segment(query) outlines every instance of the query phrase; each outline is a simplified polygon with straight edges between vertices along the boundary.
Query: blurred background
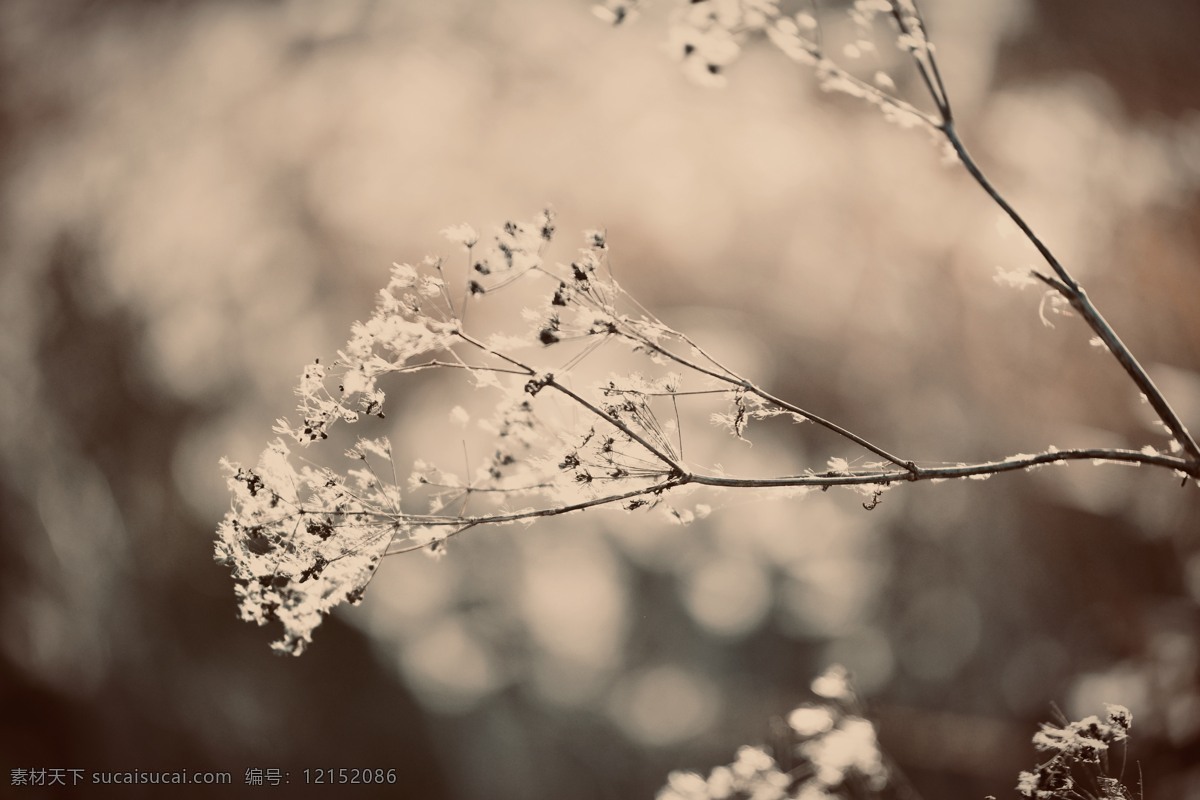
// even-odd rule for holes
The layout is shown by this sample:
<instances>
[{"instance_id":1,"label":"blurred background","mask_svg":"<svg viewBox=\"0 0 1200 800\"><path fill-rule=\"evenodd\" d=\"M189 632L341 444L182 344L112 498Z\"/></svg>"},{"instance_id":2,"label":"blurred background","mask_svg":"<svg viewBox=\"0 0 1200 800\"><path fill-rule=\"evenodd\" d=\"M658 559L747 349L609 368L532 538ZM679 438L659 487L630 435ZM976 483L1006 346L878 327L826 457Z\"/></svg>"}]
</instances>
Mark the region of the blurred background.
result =
<instances>
[{"instance_id":1,"label":"blurred background","mask_svg":"<svg viewBox=\"0 0 1200 800\"><path fill-rule=\"evenodd\" d=\"M1074 719L1112 702L1130 706L1147 796L1200 799L1200 495L1163 471L1082 465L890 492L871 513L848 491L788 499L715 495L712 515L683 528L656 516L593 514L462 536L439 563L418 554L389 559L360 606L332 616L301 659L272 656L273 632L237 621L229 572L212 561L213 529L230 503L217 458L253 462L293 403L291 388L303 363L335 354L395 262L453 251L437 231L463 221L481 228L555 206L564 261L582 228L606 228L618 278L645 306L775 392L916 460L957 462L1067 446L1166 446L1134 389L1076 319L1038 320L1039 290L998 287L995 271L1034 267L1037 254L923 131L903 131L857 101L816 91L812 74L763 44L750 47L718 92L691 85L663 50L668 2L615 30L596 20L583 0L435 3L10 0L0 5L0 682L0 765L12 768L213 770L288 769L295 785L303 768L396 768L402 797L453 798L651 798L670 770L728 763L738 745L762 741L828 663L848 665L880 726L882 745L925 799L1012 796L1017 772L1036 761L1028 739L1057 706ZM1193 2L927 0L926 12L965 140L995 182L1079 277L1194 430L1200 429L1200 14ZM716 439L712 461L823 468L827 457L862 458L809 430L755 444ZM412 397L393 395L389 418L398 441L444 419L463 387L426 381ZM836 43L842 14L830 2L826 33Z\"/></svg>"}]
</instances>

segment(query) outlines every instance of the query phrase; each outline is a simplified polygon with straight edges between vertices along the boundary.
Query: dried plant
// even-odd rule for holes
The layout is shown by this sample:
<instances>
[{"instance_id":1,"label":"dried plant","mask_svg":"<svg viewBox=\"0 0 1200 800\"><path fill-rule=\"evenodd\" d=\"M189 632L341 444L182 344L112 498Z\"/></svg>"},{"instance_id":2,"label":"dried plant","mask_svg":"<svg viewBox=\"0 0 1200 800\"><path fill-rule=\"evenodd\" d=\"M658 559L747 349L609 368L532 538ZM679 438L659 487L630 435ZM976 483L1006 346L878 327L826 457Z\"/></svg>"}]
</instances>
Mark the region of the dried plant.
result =
<instances>
[{"instance_id":1,"label":"dried plant","mask_svg":"<svg viewBox=\"0 0 1200 800\"><path fill-rule=\"evenodd\" d=\"M1033 743L1040 752L1050 754L1048 759L1031 770L1020 773L1017 789L1021 795L1042 800L1133 800L1134 796L1124 782L1125 754L1133 715L1123 705L1107 705L1105 720L1093 715L1074 722L1064 721L1061 726L1045 724L1033 738Z\"/></svg>"},{"instance_id":2,"label":"dried plant","mask_svg":"<svg viewBox=\"0 0 1200 800\"><path fill-rule=\"evenodd\" d=\"M714 767L706 777L691 771L673 771L657 796L657 800L860 800L899 797L915 800L918 795L880 749L876 728L865 711L844 668L835 664L812 682L813 699L794 708L784 720L777 720L771 746L742 746L731 764ZM1094 715L1059 725L1044 724L1032 740L1036 749L1049 758L1019 775L1016 790L1021 796L1043 800L1133 800L1135 796L1123 781L1132 713L1123 706L1108 704L1104 720Z\"/></svg>"},{"instance_id":3,"label":"dried plant","mask_svg":"<svg viewBox=\"0 0 1200 800\"><path fill-rule=\"evenodd\" d=\"M1045 286L1044 305L1082 318L1153 409L1169 439L1166 447L1058 449L951 465L897 453L766 389L708 353L688 336L667 326L626 294L611 273L609 243L603 230L586 231L581 249L565 264L548 259L556 222L548 209L529 222L508 222L486 239L466 224L443 231L464 257L468 278L449 281L443 258L394 265L370 319L354 325L350 339L331 366L316 362L305 367L299 386L299 420L279 420L276 440L253 467L224 462L234 503L219 528L216 557L233 569L243 619L261 624L278 619L285 633L273 646L280 652L300 654L325 613L342 602L358 603L384 556L421 549L440 555L448 539L479 526L523 522L608 505L631 511L662 508L683 523L710 509L683 501L688 486L799 492L841 486L860 491L869 510L897 483L970 479L1078 460L1164 468L1187 482L1200 480L1200 448L1174 410L1074 277L982 173L957 134L951 104L920 12L912 0L859 0L850 8L862 52L874 47L880 20L890 21L893 41L907 54L932 111L895 95L896 82L881 72L869 83L838 65L823 51L820 25L813 13L784 14L774 0L705 0L685 4L674 19L670 43L689 75L706 84L718 84L748 37L761 35L793 60L813 67L822 88L866 100L896 123L928 130L1036 247L1047 267L1005 278L1010 284ZM361 438L345 453L354 466L344 472L325 466L295 464L286 440L308 447L325 441L334 425L384 417L384 379L432 371L460 374L469 390L489 394L496 410L482 424L491 437L487 459L463 476L420 457L403 475L387 438ZM758 477L732 474L688 459L687 437L706 434L687 422L706 415L738 440L753 436L752 425L774 417L821 427L842 440L846 452L792 474ZM520 312L523 333L468 321L469 309L512 293L541 298ZM623 371L598 378L587 373L597 351L625 348ZM599 13L617 24L632 17L631 2L609 2ZM468 412L456 405L452 422L464 422Z\"/></svg>"},{"instance_id":4,"label":"dried plant","mask_svg":"<svg viewBox=\"0 0 1200 800\"><path fill-rule=\"evenodd\" d=\"M744 746L738 749L734 763L713 768L706 778L695 772L679 771L671 773L656 800L825 800L829 798L880 797L895 779L879 747L875 726L867 717L844 668L835 664L811 683L814 699L794 708L784 720L777 720L773 746Z\"/></svg>"},{"instance_id":5,"label":"dried plant","mask_svg":"<svg viewBox=\"0 0 1200 800\"><path fill-rule=\"evenodd\" d=\"M856 0L849 13L861 38L845 52L858 58L890 39L906 54L924 98L902 98L894 78L882 70L866 81L827 56L815 9L785 14L776 0L702 0L684 4L674 15L668 46L692 80L717 87L750 38L763 37L792 60L813 68L821 88L862 99L902 127L926 130L1039 252L1045 267L998 276L1002 285L1043 287L1040 311L1075 315L1087 325L1155 413L1167 442L1138 449L1056 448L969 463L940 463L934 454L900 454L771 391L657 318L628 295L614 277L607 233L590 229L572 258L554 260L555 218L550 209L482 236L467 224L443 230L462 262L432 256L417 264L394 264L370 318L353 326L350 339L331 364L312 363L302 371L297 418L279 420L274 440L252 467L223 461L234 502L217 531L216 558L231 567L243 620L282 623L283 636L272 645L277 652L300 655L325 614L341 603L359 603L385 556L420 550L441 557L449 539L480 526L513 524L607 506L635 514L657 509L684 524L711 511L688 497L690 487L763 490L796 494L842 486L861 493L863 508L874 509L885 491L904 483L969 479L1075 461L1153 467L1200 485L1200 448L1168 401L1067 268L985 176L958 134L950 100L920 11L912 0ZM659 800L883 797L894 790L895 775L843 671L835 668L813 682L816 699L791 711L774 748L742 747L734 761L709 773L672 772ZM385 386L433 372L458 381L464 401L448 410L446 441L463 440L465 473L420 452L405 465L386 436L360 437L345 452L351 468L340 470L295 458L290 448L320 446L338 425L385 419ZM1132 715L1121 706L1110 706L1107 717L1042 727L1033 742L1049 758L1018 778L1020 795L1057 800L1133 800L1111 753L1126 743ZM770 420L817 426L842 444L843 452L789 474L750 477L696 461L693 438L719 434L750 442ZM469 397L485 397L490 410L472 430L487 443L465 444ZM632 19L638 7L630 0L610 0L596 12L616 25ZM485 304L509 312L484 317Z\"/></svg>"}]
</instances>

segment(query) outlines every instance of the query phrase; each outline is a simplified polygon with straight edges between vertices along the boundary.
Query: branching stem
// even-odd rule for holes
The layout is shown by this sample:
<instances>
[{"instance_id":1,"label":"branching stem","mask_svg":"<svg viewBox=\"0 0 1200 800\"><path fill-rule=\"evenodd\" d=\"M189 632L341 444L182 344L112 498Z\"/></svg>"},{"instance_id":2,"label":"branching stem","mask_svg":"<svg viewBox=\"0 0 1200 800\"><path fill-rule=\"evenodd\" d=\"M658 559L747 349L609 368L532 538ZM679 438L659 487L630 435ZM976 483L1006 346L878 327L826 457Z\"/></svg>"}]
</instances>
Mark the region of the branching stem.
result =
<instances>
[{"instance_id":1,"label":"branching stem","mask_svg":"<svg viewBox=\"0 0 1200 800\"><path fill-rule=\"evenodd\" d=\"M946 102L943 121L938 127L969 174L1000 209L1007 215L1039 253L1054 273L1055 280L1036 272L1038 277L1059 292L1079 314L1123 368L1176 440L1194 463L1193 470L1200 468L1200 447L1176 412L1127 345L1122 340L1091 300L1080 284L1024 219L1001 194L982 171L963 143L949 114L949 106ZM928 58L931 65L936 65L936 57L930 52ZM931 87L936 102L939 98ZM924 75L924 65L918 60Z\"/></svg>"},{"instance_id":2,"label":"branching stem","mask_svg":"<svg viewBox=\"0 0 1200 800\"><path fill-rule=\"evenodd\" d=\"M640 344L679 364L748 392L773 405L810 421L833 432L896 465L908 470L910 474L916 474L916 467L911 461L905 460L891 453L837 424L814 413L794 405L767 392L745 378L722 366L723 373L711 370L649 340L638 338Z\"/></svg>"},{"instance_id":3,"label":"branching stem","mask_svg":"<svg viewBox=\"0 0 1200 800\"><path fill-rule=\"evenodd\" d=\"M486 524L507 523L560 515L611 504L647 495L660 495L669 490L688 484L725 488L773 489L786 488L827 488L839 486L885 486L900 482L976 479L996 474L1076 461L1112 462L1137 466L1143 464L1167 468L1199 478L1200 469L1187 460L1172 456L1119 449L1092 448L1057 450L981 463L895 469L817 473L769 478L742 478L685 472L665 480L619 493L603 495L576 503L535 509L472 516L404 515L405 522L416 525L473 527Z\"/></svg>"}]
</instances>

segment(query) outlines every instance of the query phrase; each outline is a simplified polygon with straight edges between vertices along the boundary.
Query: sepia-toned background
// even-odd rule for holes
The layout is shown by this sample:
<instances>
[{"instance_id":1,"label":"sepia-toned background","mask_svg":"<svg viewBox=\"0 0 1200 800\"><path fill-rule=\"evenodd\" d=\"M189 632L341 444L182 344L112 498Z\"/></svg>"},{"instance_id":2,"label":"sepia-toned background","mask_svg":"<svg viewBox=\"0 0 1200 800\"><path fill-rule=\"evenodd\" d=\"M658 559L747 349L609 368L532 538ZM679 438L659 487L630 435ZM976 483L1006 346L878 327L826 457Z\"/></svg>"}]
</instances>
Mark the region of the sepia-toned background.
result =
<instances>
[{"instance_id":1,"label":"sepia-toned background","mask_svg":"<svg viewBox=\"0 0 1200 800\"><path fill-rule=\"evenodd\" d=\"M437 232L462 221L484 228L554 205L565 261L583 228L605 228L618 280L647 307L771 390L911 459L958 462L1066 446L1164 446L1136 392L1075 318L1039 318L1040 290L998 287L994 274L1034 266L1037 254L923 131L901 130L861 103L816 91L812 74L761 43L750 47L721 91L692 86L662 48L670 3L653 4L632 24L610 29L581 0L180 2L7 0L0 8L0 782L15 768L207 770L288 769L293 785L244 793L296 796L304 768L396 768L395 797L452 798L650 798L673 768L708 769L770 735L770 721L806 698L809 680L834 661L852 669L889 755L926 800L1011 795L1038 720L1100 712L1105 701L1129 705L1147 797L1200 799L1200 494L1161 471L1079 465L952 484L898 487L870 512L848 491L789 499L716 494L713 515L683 528L655 515L588 514L461 536L440 563L417 554L388 559L361 606L333 615L301 659L272 656L273 632L238 622L229 571L212 561L213 530L229 502L218 458L252 462L293 402L291 387L305 362L334 355L395 262L454 250ZM1193 2L928 0L927 17L966 142L996 183L1075 272L1195 431L1200 426L1200 13ZM718 437L692 445L718 463L796 470L863 455L811 432L746 444ZM464 399L462 385L430 381L389 401L393 437L419 439ZM827 35L837 40L841 14L831 2Z\"/></svg>"}]
</instances>

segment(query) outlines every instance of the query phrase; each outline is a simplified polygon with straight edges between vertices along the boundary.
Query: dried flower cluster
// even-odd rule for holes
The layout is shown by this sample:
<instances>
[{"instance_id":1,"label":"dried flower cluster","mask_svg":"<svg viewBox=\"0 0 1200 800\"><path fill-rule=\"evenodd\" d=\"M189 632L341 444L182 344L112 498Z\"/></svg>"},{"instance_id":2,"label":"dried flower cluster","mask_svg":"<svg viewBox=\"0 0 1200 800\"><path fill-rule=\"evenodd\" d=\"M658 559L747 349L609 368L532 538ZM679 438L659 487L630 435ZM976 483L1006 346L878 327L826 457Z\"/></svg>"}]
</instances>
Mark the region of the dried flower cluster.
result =
<instances>
[{"instance_id":1,"label":"dried flower cluster","mask_svg":"<svg viewBox=\"0 0 1200 800\"><path fill-rule=\"evenodd\" d=\"M280 440L269 446L252 469L224 462L234 505L218 529L216 559L232 568L242 619L262 625L276 619L283 624L284 636L272 645L279 652L301 654L325 613L343 602L358 603L391 540L404 523L394 514L380 514L379 509L398 508L399 498L395 486L376 480L367 456L387 453L386 442L362 440L350 454L362 466L346 475L315 467L296 468L289 459L289 448Z\"/></svg>"},{"instance_id":2,"label":"dried flower cluster","mask_svg":"<svg viewBox=\"0 0 1200 800\"><path fill-rule=\"evenodd\" d=\"M928 131L942 148L949 162L959 164L1032 244L1049 270L1030 269L1023 278L1007 275L1001 279L1011 285L1042 284L1047 288L1039 310L1043 322L1050 325L1045 313L1078 314L1093 332L1092 345L1109 351L1153 409L1169 438L1169 452L1183 454L1184 469L1178 470L1184 479L1200 479L1200 446L1143 367L1087 295L1080 283L982 172L958 134L949 94L942 78L935 49L916 0L854 0L847 11L857 38L844 46L840 57L855 64L854 68L844 67L826 51L815 6L785 14L778 0L686 0L674 12L666 48L684 63L684 72L702 85L719 86L725 82L725 73L749 38L762 35L792 60L813 68L822 90L850 95L877 107L887 119L906 127L918 126ZM885 38L906 57L910 72L905 76L894 76L878 45L882 20L891 26ZM596 8L599 16L617 25L635 16L638 0L609 0ZM900 87L914 87L925 99L906 98ZM871 68L863 66L870 56L877 67L868 79Z\"/></svg>"},{"instance_id":3,"label":"dried flower cluster","mask_svg":"<svg viewBox=\"0 0 1200 800\"><path fill-rule=\"evenodd\" d=\"M864 713L845 669L835 664L811 683L815 699L798 706L787 715L780 742L774 749L761 746L741 746L731 764L714 767L707 776L691 771L673 771L655 800L840 800L886 797L895 783L879 745L874 725ZM1128 741L1133 715L1125 706L1109 705L1104 719L1094 715L1058 726L1045 724L1033 738L1035 748L1050 756L1032 770L1020 772L1016 788L1020 795L1038 800L1133 800L1135 796L1123 782L1125 747ZM916 797L906 785L906 795Z\"/></svg>"},{"instance_id":4,"label":"dried flower cluster","mask_svg":"<svg viewBox=\"0 0 1200 800\"><path fill-rule=\"evenodd\" d=\"M672 773L656 800L833 800L837 798L876 796L889 785L889 777L878 742L874 725L863 715L844 668L834 665L812 682L815 699L796 708L787 716L782 742L774 755L767 747L742 746L731 764L714 767L706 777L694 772L680 771Z\"/></svg>"},{"instance_id":5,"label":"dried flower cluster","mask_svg":"<svg viewBox=\"0 0 1200 800\"><path fill-rule=\"evenodd\" d=\"M708 506L680 507L667 502L669 493L686 485L794 490L847 486L864 493L866 508L875 508L883 491L897 482L984 477L994 473L1083 458L1175 466L1181 459L1153 451L1055 450L983 463L925 467L891 453L831 421L775 396L717 361L689 339L637 307L607 271L608 237L592 229L570 263L548 265L543 252L555 237L553 215L546 210L527 223L505 222L484 247L470 226L449 227L444 234L466 251L470 275L456 303L439 258L394 266L370 318L353 326L351 337L332 366L315 362L305 367L299 382L297 420L279 419L275 429L283 437L267 447L254 467L224 463L234 503L220 526L216 557L233 568L244 620L283 623L284 637L273 645L282 652L302 653L322 615L342 602L358 602L384 555L423 548L440 554L446 539L483 524L502 524L607 505L633 510L663 507L678 522L707 514ZM386 395L380 381L434 369L470 378L468 390L491 392L495 411L478 425L492 440L473 473L462 476L426 458L417 458L403 480L388 438L360 438L345 453L353 464L345 473L326 466L294 466L286 439L305 447L322 445L336 425L385 418ZM742 477L692 463L685 455L683 404L712 406L709 421L738 439L747 439L752 423L775 417L822 426L868 457L831 456L826 463L774 478ZM523 312L525 335L475 333L463 322L468 308L519 282L542 296L541 304ZM623 346L640 365L585 385L581 369L600 347ZM459 405L450 416L461 425L470 417ZM564 400L576 413L561 414Z\"/></svg>"},{"instance_id":6,"label":"dried flower cluster","mask_svg":"<svg viewBox=\"0 0 1200 800\"><path fill-rule=\"evenodd\" d=\"M443 257L394 266L369 319L353 326L350 339L331 366L315 361L301 373L297 419L279 421L275 429L283 438L267 447L254 467L224 462L234 503L219 528L216 558L232 567L244 620L282 623L285 635L273 645L281 652L300 654L323 615L342 602L358 602L384 556L419 549L440 555L448 538L481 525L511 523L605 506L635 510L660 508L681 523L705 514L708 506L675 506L684 486L791 490L847 486L862 493L870 510L895 483L973 478L1077 460L1162 467L1185 479L1200 479L1200 449L1169 404L1070 274L980 172L956 134L950 105L921 16L912 0L858 0L849 11L863 37L850 56L866 53L877 18L889 18L896 39L937 110L929 114L894 96L894 81L865 82L837 66L822 52L820 27L808 13L784 15L773 0L699 0L679 12L671 40L690 71L718 77L749 35L761 34L794 58L814 66L825 88L860 95L889 113L914 119L942 138L967 171L1042 253L1050 270L1030 272L1025 281L1045 285L1057 304L1081 317L1146 398L1170 437L1167 453L1155 448L1046 450L976 463L921 462L902 456L759 386L647 312L625 294L609 270L610 243L604 230L586 230L583 245L566 264L547 260L557 226L548 209L527 222L506 222L487 238L465 223L442 231L465 257L466 276L449 281ZM337 424L385 419L385 383L430 371L456 374L495 402L477 427L491 438L483 453L464 453L469 466L462 476L418 452L410 470L397 464L396 450L386 438L363 437L349 447L350 470L293 465L286 439L307 447L324 444ZM688 459L687 436L703 435L697 415L742 440L756 423L771 418L814 424L834 435L845 449L788 474L765 478L736 475ZM517 289L541 298L520 313L523 333L468 323L470 307ZM625 368L601 378L588 373L600 349L624 351ZM603 12L616 23L631 16L631 3L610 3ZM461 429L472 416L458 404L449 417Z\"/></svg>"},{"instance_id":7,"label":"dried flower cluster","mask_svg":"<svg viewBox=\"0 0 1200 800\"><path fill-rule=\"evenodd\" d=\"M708 393L727 395L732 411L722 417L740 437L749 420L785 410L767 410L761 397L749 398L740 378L699 363L699 350L647 314L623 311L624 295L604 267L608 246L602 231L586 231L585 245L569 264L546 267L541 252L554 236L553 216L547 210L528 223L504 223L485 248L469 226L446 228L445 236L466 249L470 274L461 304L453 300L439 260L394 265L371 318L353 326L351 338L331 368L316 362L305 367L298 388L298 420L279 420L275 431L304 447L325 442L335 424L385 417L386 394L379 381L386 376L436 369L466 373L475 387L498 394L494 415L480 424L493 438L490 454L475 473L462 478L422 458L415 462L403 500L393 451L386 438L361 439L345 454L356 464L345 474L320 466L295 467L283 438L268 446L255 467L224 463L234 503L218 531L217 558L233 568L244 618L261 624L279 619L286 633L274 646L282 652L301 653L324 612L342 602L357 602L384 553L427 547L437 552L446 538L478 524L509 522L621 501L628 510L654 506L666 490L693 477L681 460L682 440L677 421L661 422L659 412L687 394L677 373L651 379L640 373L613 377L589 389L572 389L571 372L604 342L623 342L650 365L669 363L693 369ZM544 303L526 312L527 335L478 338L463 325L467 306L521 279L541 282ZM550 396L583 407L586 422L575 430L550 424L555 406ZM510 505L510 509L468 515L466 499L486 494ZM515 498L542 497L542 505L512 510ZM565 351L552 371L537 360ZM468 416L460 406L453 413L461 424ZM448 504L462 500L458 513L447 511Z\"/></svg>"},{"instance_id":8,"label":"dried flower cluster","mask_svg":"<svg viewBox=\"0 0 1200 800\"><path fill-rule=\"evenodd\" d=\"M726 409L712 418L742 439L751 420L786 414L798 422L817 418L772 397L711 359L682 335L633 307L606 269L608 244L602 231L585 231L585 245L569 264L544 265L542 251L554 236L553 215L547 211L528 223L507 222L483 248L475 231L464 225L446 229L446 236L466 249L470 274L461 303L454 302L439 259L394 265L371 318L353 326L351 338L331 368L316 362L305 367L298 385L298 419L279 419L275 432L304 447L325 443L336 424L385 417L384 376L436 370L465 373L474 388L496 394L494 414L479 425L493 440L475 473L462 477L423 458L415 461L403 493L393 450L386 438L360 438L345 454L355 463L346 473L312 465L296 468L283 438L269 445L253 468L224 462L234 504L220 526L216 558L232 567L246 621L282 621L286 635L274 645L280 652L302 653L322 615L340 602L357 602L384 554L422 548L438 553L446 538L481 524L511 522L613 503L629 510L657 507L667 491L686 483L741 484L737 478L699 472L682 458L684 442L678 414L680 400L724 398ZM464 326L465 308L520 280L541 286L542 305L525 311L526 336L494 335L480 339ZM621 343L643 360L646 370L612 376L589 387L575 386L573 375L597 347ZM859 471L813 472L764 485L869 484L891 479L883 462L870 462ZM563 426L555 413L562 399L586 412L577 427ZM691 520L701 509L670 509L676 520ZM470 416L457 406L451 414L461 424ZM687 371L689 384L669 366ZM515 506L519 498L539 505Z\"/></svg>"},{"instance_id":9,"label":"dried flower cluster","mask_svg":"<svg viewBox=\"0 0 1200 800\"><path fill-rule=\"evenodd\" d=\"M1108 705L1105 720L1093 715L1060 727L1047 724L1032 738L1035 748L1051 756L1032 770L1020 773L1017 788L1021 795L1040 800L1132 800L1133 795L1122 782L1124 763L1124 747L1127 743L1133 715L1122 705ZM1112 756L1113 748L1120 746L1121 758L1119 762ZM1118 775L1110 774L1116 768Z\"/></svg>"},{"instance_id":10,"label":"dried flower cluster","mask_svg":"<svg viewBox=\"0 0 1200 800\"><path fill-rule=\"evenodd\" d=\"M664 49L682 65L685 75L700 86L719 87L727 84L727 70L736 62L750 39L764 38L791 60L815 69L822 90L847 94L877 106L887 118L905 127L922 124L936 130L940 124L938 116L922 110L897 94L897 80L887 71L887 59L881 58L877 50L878 28L882 20L890 20L897 30L890 38L893 45L932 74L937 66L921 15L912 0L855 0L847 11L856 37L842 48L840 56L854 64L854 69L844 67L825 49L819 21L812 6L788 13L781 9L780 0L691 0L679 3L672 15ZM608 0L594 9L599 17L617 26L637 16L638 0ZM929 85L941 110L941 86Z\"/></svg>"}]
</instances>

